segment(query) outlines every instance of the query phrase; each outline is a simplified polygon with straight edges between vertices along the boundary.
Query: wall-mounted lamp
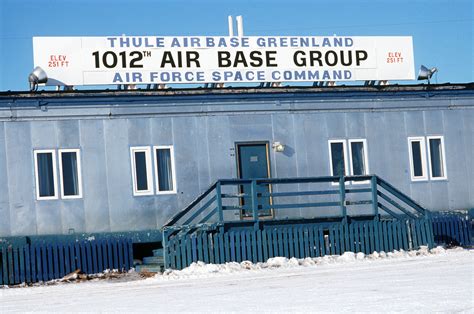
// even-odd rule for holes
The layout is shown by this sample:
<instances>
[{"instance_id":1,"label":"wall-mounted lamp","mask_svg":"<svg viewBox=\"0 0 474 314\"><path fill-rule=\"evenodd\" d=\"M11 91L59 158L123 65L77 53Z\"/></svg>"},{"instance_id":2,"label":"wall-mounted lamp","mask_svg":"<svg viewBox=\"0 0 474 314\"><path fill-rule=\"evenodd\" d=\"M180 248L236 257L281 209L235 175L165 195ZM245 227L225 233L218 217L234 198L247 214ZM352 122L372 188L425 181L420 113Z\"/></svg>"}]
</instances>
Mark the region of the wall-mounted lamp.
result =
<instances>
[{"instance_id":1,"label":"wall-mounted lamp","mask_svg":"<svg viewBox=\"0 0 474 314\"><path fill-rule=\"evenodd\" d=\"M274 151L279 152L283 152L285 149L285 145L280 142L275 142L272 145L272 149L273 147Z\"/></svg>"}]
</instances>

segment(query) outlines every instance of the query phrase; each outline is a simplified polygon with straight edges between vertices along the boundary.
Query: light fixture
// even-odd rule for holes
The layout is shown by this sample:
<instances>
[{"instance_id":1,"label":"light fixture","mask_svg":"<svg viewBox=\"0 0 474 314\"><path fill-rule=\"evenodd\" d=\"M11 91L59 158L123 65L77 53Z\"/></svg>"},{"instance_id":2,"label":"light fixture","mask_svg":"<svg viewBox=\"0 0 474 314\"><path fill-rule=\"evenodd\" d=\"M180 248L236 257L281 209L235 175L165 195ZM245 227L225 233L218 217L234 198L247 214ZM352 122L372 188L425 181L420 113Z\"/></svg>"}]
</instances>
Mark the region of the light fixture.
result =
<instances>
[{"instance_id":1,"label":"light fixture","mask_svg":"<svg viewBox=\"0 0 474 314\"><path fill-rule=\"evenodd\" d=\"M45 83L49 80L48 79L46 72L40 67L38 66L33 69L28 78L30 86L30 91L36 91L38 87L38 84Z\"/></svg>"},{"instance_id":2,"label":"light fixture","mask_svg":"<svg viewBox=\"0 0 474 314\"><path fill-rule=\"evenodd\" d=\"M272 148L277 152L283 152L285 149L285 145L280 142L275 142L272 144Z\"/></svg>"},{"instance_id":3,"label":"light fixture","mask_svg":"<svg viewBox=\"0 0 474 314\"><path fill-rule=\"evenodd\" d=\"M417 80L428 80L428 85L430 82L430 80L433 74L439 70L435 67L429 69L422 65L421 65L418 76Z\"/></svg>"}]
</instances>

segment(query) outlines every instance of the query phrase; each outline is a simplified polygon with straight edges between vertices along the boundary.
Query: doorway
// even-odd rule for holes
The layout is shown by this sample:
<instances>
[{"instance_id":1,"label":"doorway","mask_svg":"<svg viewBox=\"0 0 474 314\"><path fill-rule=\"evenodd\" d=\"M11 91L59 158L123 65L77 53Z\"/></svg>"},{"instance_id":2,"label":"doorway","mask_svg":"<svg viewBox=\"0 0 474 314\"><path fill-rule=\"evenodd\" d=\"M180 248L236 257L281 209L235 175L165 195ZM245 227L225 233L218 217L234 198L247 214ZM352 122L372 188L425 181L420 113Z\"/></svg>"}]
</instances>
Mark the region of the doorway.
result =
<instances>
[{"instance_id":1,"label":"doorway","mask_svg":"<svg viewBox=\"0 0 474 314\"><path fill-rule=\"evenodd\" d=\"M242 179L270 178L269 144L268 142L267 142L253 142L249 143L236 143L236 149L238 177ZM257 185L258 207L258 217L273 218L273 210L268 207L272 204L272 199L268 195L271 191L271 186L267 184L267 185ZM247 196L240 199L240 205L242 206L241 217L243 219L252 217L251 198ZM239 185L239 192L247 195L251 195L251 188L250 184ZM263 207L267 207L267 209L263 209Z\"/></svg>"}]
</instances>

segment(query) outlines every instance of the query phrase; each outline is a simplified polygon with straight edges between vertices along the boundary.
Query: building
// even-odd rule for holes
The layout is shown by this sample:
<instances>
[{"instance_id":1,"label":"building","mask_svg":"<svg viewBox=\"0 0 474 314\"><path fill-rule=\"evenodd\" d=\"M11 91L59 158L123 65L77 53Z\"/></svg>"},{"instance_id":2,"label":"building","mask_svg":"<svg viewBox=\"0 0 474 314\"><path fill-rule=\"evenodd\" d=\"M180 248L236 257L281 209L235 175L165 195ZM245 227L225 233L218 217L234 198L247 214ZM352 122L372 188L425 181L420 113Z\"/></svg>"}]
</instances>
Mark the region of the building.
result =
<instances>
[{"instance_id":1,"label":"building","mask_svg":"<svg viewBox=\"0 0 474 314\"><path fill-rule=\"evenodd\" d=\"M0 218L0 233L2 237L76 234L83 233L133 232L137 240L144 242L157 240L148 231L160 229L166 221L203 192L218 178L270 177L274 178L377 174L429 210L440 211L474 208L474 86L470 84L309 87L139 90L111 91L19 92L0 92ZM331 209L315 209L306 213L312 217L331 215ZM279 218L289 217L289 211L282 210L272 214ZM362 209L351 213L355 215L365 214Z\"/></svg>"}]
</instances>

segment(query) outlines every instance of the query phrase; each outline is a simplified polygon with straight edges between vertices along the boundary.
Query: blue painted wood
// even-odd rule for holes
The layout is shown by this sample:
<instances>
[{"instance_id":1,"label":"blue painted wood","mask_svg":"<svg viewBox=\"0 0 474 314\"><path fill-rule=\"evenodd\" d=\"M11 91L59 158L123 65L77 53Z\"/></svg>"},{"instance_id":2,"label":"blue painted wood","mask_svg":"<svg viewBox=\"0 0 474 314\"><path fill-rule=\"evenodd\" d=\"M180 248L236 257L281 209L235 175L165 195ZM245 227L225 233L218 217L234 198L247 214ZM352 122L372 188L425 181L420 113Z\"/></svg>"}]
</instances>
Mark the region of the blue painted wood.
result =
<instances>
[{"instance_id":1,"label":"blue painted wood","mask_svg":"<svg viewBox=\"0 0 474 314\"><path fill-rule=\"evenodd\" d=\"M36 276L37 274L36 281L38 282L42 281L43 276L41 264L42 263L42 259L40 247L37 245L35 245L34 248L35 253L36 257Z\"/></svg>"},{"instance_id":2,"label":"blue painted wood","mask_svg":"<svg viewBox=\"0 0 474 314\"><path fill-rule=\"evenodd\" d=\"M364 236L365 250L364 248L365 254L369 254L371 253L370 242L369 231L369 227L367 222L365 222L363 223L364 231Z\"/></svg>"},{"instance_id":3,"label":"blue painted wood","mask_svg":"<svg viewBox=\"0 0 474 314\"><path fill-rule=\"evenodd\" d=\"M103 270L110 269L111 269L109 261L108 248L108 244L107 240L103 239L101 242L103 267L105 269Z\"/></svg>"},{"instance_id":4,"label":"blue painted wood","mask_svg":"<svg viewBox=\"0 0 474 314\"><path fill-rule=\"evenodd\" d=\"M320 225L319 224L318 231L318 236L321 252L321 256L327 255L328 253L328 249L329 249L326 245L324 235L323 227Z\"/></svg>"},{"instance_id":5,"label":"blue painted wood","mask_svg":"<svg viewBox=\"0 0 474 314\"><path fill-rule=\"evenodd\" d=\"M12 285L15 283L14 272L13 250L12 246L8 246L7 250L8 264L8 282L11 286Z\"/></svg>"},{"instance_id":6,"label":"blue painted wood","mask_svg":"<svg viewBox=\"0 0 474 314\"><path fill-rule=\"evenodd\" d=\"M242 261L247 260L246 240L246 236L245 231L240 231L241 249L242 256L241 254Z\"/></svg>"},{"instance_id":7,"label":"blue painted wood","mask_svg":"<svg viewBox=\"0 0 474 314\"><path fill-rule=\"evenodd\" d=\"M422 219L424 220L420 221L419 228L420 226L421 240L423 244L424 245L429 245L428 240L428 239L425 226L425 219Z\"/></svg>"},{"instance_id":8,"label":"blue painted wood","mask_svg":"<svg viewBox=\"0 0 474 314\"><path fill-rule=\"evenodd\" d=\"M31 266L31 282L37 282L36 263L36 258L35 249L33 245L29 245L29 251Z\"/></svg>"},{"instance_id":9,"label":"blue painted wood","mask_svg":"<svg viewBox=\"0 0 474 314\"><path fill-rule=\"evenodd\" d=\"M256 238L257 244L256 242L257 252L257 260L258 262L262 262L267 261L264 259L263 252L262 236L262 232L261 230L257 230L256 234Z\"/></svg>"},{"instance_id":10,"label":"blue painted wood","mask_svg":"<svg viewBox=\"0 0 474 314\"><path fill-rule=\"evenodd\" d=\"M48 260L48 253L47 246L46 246L39 247L40 251L41 251L42 263L41 262L42 270L41 268L42 273L43 281L47 281L49 279L48 272L48 265L49 267Z\"/></svg>"},{"instance_id":11,"label":"blue painted wood","mask_svg":"<svg viewBox=\"0 0 474 314\"><path fill-rule=\"evenodd\" d=\"M298 238L297 231L294 229L296 228L290 228L284 231L287 232L288 232L289 238L289 243L290 253L288 257L299 257L299 252L298 245L297 240L298 242L297 236Z\"/></svg>"},{"instance_id":12,"label":"blue painted wood","mask_svg":"<svg viewBox=\"0 0 474 314\"><path fill-rule=\"evenodd\" d=\"M275 228L273 228L268 234L268 240L270 248L269 253L269 257L277 257L278 255L278 247L277 236L277 232Z\"/></svg>"},{"instance_id":13,"label":"blue painted wood","mask_svg":"<svg viewBox=\"0 0 474 314\"><path fill-rule=\"evenodd\" d=\"M46 248L47 252L47 264L45 262L45 265L47 265L47 271L46 270L48 280L52 280L54 277L54 268L53 253L53 249L51 243L48 243Z\"/></svg>"},{"instance_id":14,"label":"blue painted wood","mask_svg":"<svg viewBox=\"0 0 474 314\"><path fill-rule=\"evenodd\" d=\"M24 246L22 246L18 248L19 265L19 269L20 273L19 280L20 283L25 283L26 270L24 269L26 268L25 261L24 250Z\"/></svg>"},{"instance_id":15,"label":"blue painted wood","mask_svg":"<svg viewBox=\"0 0 474 314\"><path fill-rule=\"evenodd\" d=\"M23 250L25 258L25 280L27 283L31 283L32 282L31 278L31 269L30 250L30 244L29 246L28 244L23 247ZM0 281L1 279L1 267L0 269Z\"/></svg>"},{"instance_id":16,"label":"blue painted wood","mask_svg":"<svg viewBox=\"0 0 474 314\"><path fill-rule=\"evenodd\" d=\"M388 250L389 252L393 251L393 229L392 222L390 221L388 222L387 223L387 228L388 236L387 234L388 242Z\"/></svg>"},{"instance_id":17,"label":"blue painted wood","mask_svg":"<svg viewBox=\"0 0 474 314\"><path fill-rule=\"evenodd\" d=\"M197 247L197 235L195 234L193 234L191 238L191 243L192 257L192 261L194 262L198 262Z\"/></svg>"},{"instance_id":18,"label":"blue painted wood","mask_svg":"<svg viewBox=\"0 0 474 314\"><path fill-rule=\"evenodd\" d=\"M270 257L270 255L269 253L271 249L271 247L267 241L268 237L267 233L269 232L265 229L261 231L262 252L262 260L266 262Z\"/></svg>"},{"instance_id":19,"label":"blue painted wood","mask_svg":"<svg viewBox=\"0 0 474 314\"><path fill-rule=\"evenodd\" d=\"M20 274L19 267L20 269L19 260L19 255L18 248L14 248L12 249L13 259L13 269L12 269L14 276L14 282L15 284L19 284L20 282Z\"/></svg>"},{"instance_id":20,"label":"blue painted wood","mask_svg":"<svg viewBox=\"0 0 474 314\"><path fill-rule=\"evenodd\" d=\"M230 231L232 232L229 232L230 252L230 261L236 261L238 260L236 256L236 248L237 246L235 242L235 235L234 231Z\"/></svg>"},{"instance_id":21,"label":"blue painted wood","mask_svg":"<svg viewBox=\"0 0 474 314\"><path fill-rule=\"evenodd\" d=\"M202 235L203 248L203 252L204 256L203 256L205 264L210 262L209 255L208 241L208 237L206 232L203 232Z\"/></svg>"},{"instance_id":22,"label":"blue painted wood","mask_svg":"<svg viewBox=\"0 0 474 314\"><path fill-rule=\"evenodd\" d=\"M52 248L53 258L53 267L54 271L53 273L54 277L51 279L54 279L59 278L60 274L59 265L59 255L57 243L53 243L51 247Z\"/></svg>"},{"instance_id":23,"label":"blue painted wood","mask_svg":"<svg viewBox=\"0 0 474 314\"><path fill-rule=\"evenodd\" d=\"M217 232L213 236L214 238L214 242L213 240L214 246L214 263L222 263L220 253L219 247L220 249L220 240Z\"/></svg>"},{"instance_id":24,"label":"blue painted wood","mask_svg":"<svg viewBox=\"0 0 474 314\"><path fill-rule=\"evenodd\" d=\"M8 284L6 278L3 277L6 276L7 271L6 268L7 263L6 262L6 249L4 246L0 246L0 258L1 262L0 269L0 285Z\"/></svg>"},{"instance_id":25,"label":"blue painted wood","mask_svg":"<svg viewBox=\"0 0 474 314\"><path fill-rule=\"evenodd\" d=\"M390 250L390 248L388 240L388 223L387 221L383 221L382 224L383 232L382 230L383 235L384 249L385 252L389 252Z\"/></svg>"},{"instance_id":26,"label":"blue painted wood","mask_svg":"<svg viewBox=\"0 0 474 314\"><path fill-rule=\"evenodd\" d=\"M293 250L292 246L290 244L291 239L292 241L292 236L290 239L290 235L287 228L279 228L278 231L278 236L279 252L280 256L287 257L287 258L291 257ZM284 251L280 251L280 246L282 246Z\"/></svg>"},{"instance_id":27,"label":"blue painted wood","mask_svg":"<svg viewBox=\"0 0 474 314\"><path fill-rule=\"evenodd\" d=\"M235 234L236 246L236 260L237 262L241 262L242 261L241 248L241 242L240 244L241 237L240 232L236 232Z\"/></svg>"},{"instance_id":28,"label":"blue painted wood","mask_svg":"<svg viewBox=\"0 0 474 314\"><path fill-rule=\"evenodd\" d=\"M288 247L288 236L284 233L284 229L282 228L277 228L276 231L276 236L274 240L278 248L278 252L277 256L282 257L287 257L289 248Z\"/></svg>"},{"instance_id":29,"label":"blue painted wood","mask_svg":"<svg viewBox=\"0 0 474 314\"><path fill-rule=\"evenodd\" d=\"M99 272L103 272L105 269L103 263L103 249L102 240L98 240L97 242L96 240L97 262L97 267ZM130 265L126 268L130 269L131 266ZM133 265L133 264L134 263L130 264Z\"/></svg>"},{"instance_id":30,"label":"blue painted wood","mask_svg":"<svg viewBox=\"0 0 474 314\"><path fill-rule=\"evenodd\" d=\"M311 252L309 241L309 232L307 227L300 227L301 233L302 231L303 247L303 257L310 257L311 255L310 250Z\"/></svg>"},{"instance_id":31,"label":"blue painted wood","mask_svg":"<svg viewBox=\"0 0 474 314\"><path fill-rule=\"evenodd\" d=\"M252 261L253 254L252 253L252 239L251 234L253 233L249 230L247 230L246 232L245 230L246 236L246 248L247 260Z\"/></svg>"},{"instance_id":32,"label":"blue painted wood","mask_svg":"<svg viewBox=\"0 0 474 314\"><path fill-rule=\"evenodd\" d=\"M94 274L95 273L97 273L101 271L99 268L98 257L98 248L99 246L97 241L94 241L90 243L91 247L92 266Z\"/></svg>"}]
</instances>

